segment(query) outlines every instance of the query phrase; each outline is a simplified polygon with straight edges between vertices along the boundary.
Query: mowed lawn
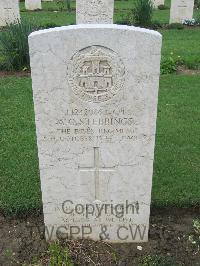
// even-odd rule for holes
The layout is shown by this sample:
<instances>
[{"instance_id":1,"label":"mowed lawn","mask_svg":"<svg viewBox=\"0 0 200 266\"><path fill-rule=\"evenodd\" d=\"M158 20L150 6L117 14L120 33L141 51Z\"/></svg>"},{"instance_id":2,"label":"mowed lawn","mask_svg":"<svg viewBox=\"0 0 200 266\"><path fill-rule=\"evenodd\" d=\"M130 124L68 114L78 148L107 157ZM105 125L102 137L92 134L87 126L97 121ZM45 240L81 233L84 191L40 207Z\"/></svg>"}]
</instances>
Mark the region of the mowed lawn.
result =
<instances>
[{"instance_id":1,"label":"mowed lawn","mask_svg":"<svg viewBox=\"0 0 200 266\"><path fill-rule=\"evenodd\" d=\"M156 206L191 206L200 203L200 138L199 134L200 130L200 106L199 102L200 96L200 75L193 76L175 75L161 76L159 100L154 170L153 187L153 204ZM0 79L0 146L0 181L0 209L6 213L13 213L36 209L41 207L41 199L39 175L33 108L31 84L31 79L27 77L6 77Z\"/></svg>"}]
</instances>

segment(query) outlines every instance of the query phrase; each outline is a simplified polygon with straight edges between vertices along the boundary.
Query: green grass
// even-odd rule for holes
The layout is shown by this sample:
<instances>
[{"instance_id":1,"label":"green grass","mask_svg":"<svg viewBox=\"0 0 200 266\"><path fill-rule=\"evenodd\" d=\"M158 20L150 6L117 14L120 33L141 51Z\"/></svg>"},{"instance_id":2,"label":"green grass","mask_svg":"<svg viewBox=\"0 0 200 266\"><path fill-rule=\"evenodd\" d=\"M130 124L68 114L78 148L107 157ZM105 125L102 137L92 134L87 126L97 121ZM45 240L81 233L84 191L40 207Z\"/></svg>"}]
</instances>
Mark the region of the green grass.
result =
<instances>
[{"instance_id":1,"label":"green grass","mask_svg":"<svg viewBox=\"0 0 200 266\"><path fill-rule=\"evenodd\" d=\"M200 129L200 92L199 88L200 80L200 75L192 76L181 76L172 75L168 76L163 76L161 79L158 113L157 134L155 156L153 195L153 202L157 205L174 205L178 206L180 205L187 206L191 204L200 203L200 139L199 135Z\"/></svg>"},{"instance_id":2,"label":"green grass","mask_svg":"<svg viewBox=\"0 0 200 266\"><path fill-rule=\"evenodd\" d=\"M16 78L0 78L0 110L1 115L0 120L0 129L1 127L0 136L0 178L1 182L0 191L0 207L7 211L14 211L31 209L40 207L40 192L38 164L37 155L33 108L31 86L31 82L29 78Z\"/></svg>"},{"instance_id":3,"label":"green grass","mask_svg":"<svg viewBox=\"0 0 200 266\"><path fill-rule=\"evenodd\" d=\"M184 60L184 64L191 68L196 68L200 67L200 29L198 28L192 28L194 29L174 30L164 30L160 31L163 36L163 40L162 53L163 56L170 56L171 52L173 55L176 59L178 55L179 56Z\"/></svg>"},{"instance_id":4,"label":"green grass","mask_svg":"<svg viewBox=\"0 0 200 266\"><path fill-rule=\"evenodd\" d=\"M200 93L199 87L200 81L200 76L182 76L170 75L161 77L158 113L157 133L155 159L153 190L153 204L161 206L169 205L184 206L189 206L196 203L200 203L200 140L199 136L200 128L200 103L199 105ZM31 79L26 77L23 78L15 77L0 78L0 106L1 110L0 125L0 178L1 182L0 191L0 209L6 212L20 212L41 207L41 197L37 154L31 86Z\"/></svg>"}]
</instances>

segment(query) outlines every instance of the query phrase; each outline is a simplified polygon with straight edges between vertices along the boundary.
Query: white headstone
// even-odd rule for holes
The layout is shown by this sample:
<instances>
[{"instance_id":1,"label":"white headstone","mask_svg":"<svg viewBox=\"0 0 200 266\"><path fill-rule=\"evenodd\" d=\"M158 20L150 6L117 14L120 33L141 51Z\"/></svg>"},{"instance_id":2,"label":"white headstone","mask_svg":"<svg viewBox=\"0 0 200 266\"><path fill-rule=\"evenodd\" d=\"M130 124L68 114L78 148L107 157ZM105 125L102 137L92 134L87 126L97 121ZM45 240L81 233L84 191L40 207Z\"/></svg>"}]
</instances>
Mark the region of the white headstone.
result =
<instances>
[{"instance_id":1,"label":"white headstone","mask_svg":"<svg viewBox=\"0 0 200 266\"><path fill-rule=\"evenodd\" d=\"M165 1L166 0L152 0L153 2L154 7L156 8L161 5L164 5Z\"/></svg>"},{"instance_id":2,"label":"white headstone","mask_svg":"<svg viewBox=\"0 0 200 266\"><path fill-rule=\"evenodd\" d=\"M25 8L28 10L37 10L42 8L41 4L41 0L25 0Z\"/></svg>"},{"instance_id":3,"label":"white headstone","mask_svg":"<svg viewBox=\"0 0 200 266\"><path fill-rule=\"evenodd\" d=\"M171 1L170 18L170 23L181 23L186 19L191 19L193 18L194 0L173 0Z\"/></svg>"},{"instance_id":4,"label":"white headstone","mask_svg":"<svg viewBox=\"0 0 200 266\"><path fill-rule=\"evenodd\" d=\"M17 0L0 0L0 27L8 25L12 23L16 23L20 21L19 3L19 1Z\"/></svg>"},{"instance_id":5,"label":"white headstone","mask_svg":"<svg viewBox=\"0 0 200 266\"><path fill-rule=\"evenodd\" d=\"M76 3L76 18L77 24L94 24L98 23L105 24L112 24L113 22L113 18L114 0L77 0Z\"/></svg>"},{"instance_id":6,"label":"white headstone","mask_svg":"<svg viewBox=\"0 0 200 266\"><path fill-rule=\"evenodd\" d=\"M143 242L148 240L148 235L155 138L161 49L161 35L154 31L134 27L114 25L77 25L40 31L30 34L29 40L37 137L44 216L47 240L51 240L61 236L69 238L87 237L97 240L101 239L112 242Z\"/></svg>"}]
</instances>

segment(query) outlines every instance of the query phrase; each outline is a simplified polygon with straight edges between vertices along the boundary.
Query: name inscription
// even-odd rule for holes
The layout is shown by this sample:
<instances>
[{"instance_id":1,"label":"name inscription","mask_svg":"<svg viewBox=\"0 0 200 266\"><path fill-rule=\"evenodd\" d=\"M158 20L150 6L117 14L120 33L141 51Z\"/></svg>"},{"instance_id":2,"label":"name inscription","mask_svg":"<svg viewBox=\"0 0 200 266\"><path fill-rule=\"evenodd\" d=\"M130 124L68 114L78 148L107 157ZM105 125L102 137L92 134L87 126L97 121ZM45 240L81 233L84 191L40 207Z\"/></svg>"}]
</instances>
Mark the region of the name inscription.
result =
<instances>
[{"instance_id":1,"label":"name inscription","mask_svg":"<svg viewBox=\"0 0 200 266\"><path fill-rule=\"evenodd\" d=\"M98 109L100 110L92 109L80 109L76 108L74 109L68 109L64 117L60 118L55 121L55 127L56 132L54 131L53 135L50 136L51 140L55 140L71 142L90 142L99 141L102 143L112 142L116 140L123 141L135 141L139 138L145 139L148 136L138 136L138 132L139 124L136 118L132 112L128 109L124 108L116 109Z\"/></svg>"}]
</instances>

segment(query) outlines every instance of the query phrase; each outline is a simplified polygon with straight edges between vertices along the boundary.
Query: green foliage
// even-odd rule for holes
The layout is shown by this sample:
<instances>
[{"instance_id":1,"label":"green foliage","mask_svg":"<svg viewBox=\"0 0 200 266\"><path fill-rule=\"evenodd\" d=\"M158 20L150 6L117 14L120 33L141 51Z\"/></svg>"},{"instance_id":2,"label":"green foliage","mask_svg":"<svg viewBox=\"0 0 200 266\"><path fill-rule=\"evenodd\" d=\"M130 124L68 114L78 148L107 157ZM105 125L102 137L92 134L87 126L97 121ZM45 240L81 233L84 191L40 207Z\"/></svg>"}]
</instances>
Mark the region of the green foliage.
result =
<instances>
[{"instance_id":1,"label":"green foliage","mask_svg":"<svg viewBox=\"0 0 200 266\"><path fill-rule=\"evenodd\" d=\"M175 72L176 72L178 64L179 65L183 65L184 63L183 58L182 60L181 56L175 56L173 52L172 53L171 51L170 56L163 56L161 59L161 74L171 74Z\"/></svg>"},{"instance_id":2,"label":"green foliage","mask_svg":"<svg viewBox=\"0 0 200 266\"><path fill-rule=\"evenodd\" d=\"M25 68L30 68L29 64L29 56L28 37L30 33L38 29L39 28L37 25L29 23L26 21L22 20L22 22L17 24L12 24L6 27L5 30L0 33L0 65L0 69L13 71L14 70L22 70Z\"/></svg>"},{"instance_id":3,"label":"green foliage","mask_svg":"<svg viewBox=\"0 0 200 266\"><path fill-rule=\"evenodd\" d=\"M132 23L132 13L130 12L126 12L128 13L122 13L119 17L119 18L115 23L115 24L124 25L131 25Z\"/></svg>"},{"instance_id":4,"label":"green foliage","mask_svg":"<svg viewBox=\"0 0 200 266\"><path fill-rule=\"evenodd\" d=\"M49 266L64 266L62 265L68 266L72 266L74 265L70 258L69 253L66 247L65 248L60 246L58 243L52 243L49 247L48 253L49 257Z\"/></svg>"},{"instance_id":5,"label":"green foliage","mask_svg":"<svg viewBox=\"0 0 200 266\"><path fill-rule=\"evenodd\" d=\"M200 0L195 0L195 6L196 8L200 8Z\"/></svg>"},{"instance_id":6,"label":"green foliage","mask_svg":"<svg viewBox=\"0 0 200 266\"><path fill-rule=\"evenodd\" d=\"M71 0L66 0L67 8L67 9L70 13L71 9Z\"/></svg>"},{"instance_id":7,"label":"green foliage","mask_svg":"<svg viewBox=\"0 0 200 266\"><path fill-rule=\"evenodd\" d=\"M162 57L161 62L161 74L169 74L173 73L177 70L176 61L170 56L168 57Z\"/></svg>"},{"instance_id":8,"label":"green foliage","mask_svg":"<svg viewBox=\"0 0 200 266\"><path fill-rule=\"evenodd\" d=\"M140 261L139 266L178 266L178 264L171 259L172 258L164 257L156 255L150 256L152 255L149 255L145 257Z\"/></svg>"},{"instance_id":9,"label":"green foliage","mask_svg":"<svg viewBox=\"0 0 200 266\"><path fill-rule=\"evenodd\" d=\"M133 12L132 17L133 15L133 22L135 25L142 26L146 26L151 25L152 18L153 12L153 5L151 0L136 0L136 2L132 12Z\"/></svg>"},{"instance_id":10,"label":"green foliage","mask_svg":"<svg viewBox=\"0 0 200 266\"><path fill-rule=\"evenodd\" d=\"M16 71L29 70L30 68L29 52L28 39L29 34L37 30L47 28L51 28L58 27L60 26L55 23L48 23L44 24L41 26L39 26L33 23L31 23L25 20L22 20L22 22L17 24L12 24L6 27L0 34L0 69L3 70L12 71Z\"/></svg>"},{"instance_id":11,"label":"green foliage","mask_svg":"<svg viewBox=\"0 0 200 266\"><path fill-rule=\"evenodd\" d=\"M200 12L198 12L195 18L196 24L199 25L200 25Z\"/></svg>"},{"instance_id":12,"label":"green foliage","mask_svg":"<svg viewBox=\"0 0 200 266\"><path fill-rule=\"evenodd\" d=\"M176 29L180 30L184 29L184 25L180 23L172 23L166 26L168 27L166 28L171 29Z\"/></svg>"},{"instance_id":13,"label":"green foliage","mask_svg":"<svg viewBox=\"0 0 200 266\"><path fill-rule=\"evenodd\" d=\"M192 69L200 69L200 58L199 54L200 48L200 36L199 32L200 32L199 28L195 28L191 29L177 30L160 30L161 33L163 37L162 53L163 57L169 57L173 51L173 58L177 59L179 55L185 66Z\"/></svg>"}]
</instances>

